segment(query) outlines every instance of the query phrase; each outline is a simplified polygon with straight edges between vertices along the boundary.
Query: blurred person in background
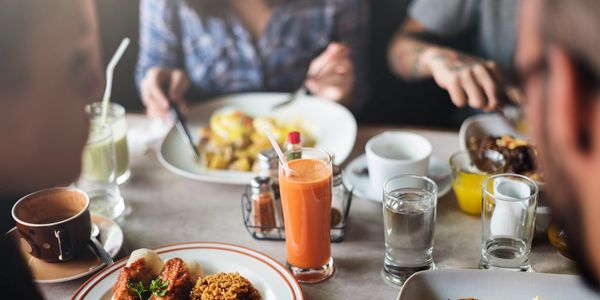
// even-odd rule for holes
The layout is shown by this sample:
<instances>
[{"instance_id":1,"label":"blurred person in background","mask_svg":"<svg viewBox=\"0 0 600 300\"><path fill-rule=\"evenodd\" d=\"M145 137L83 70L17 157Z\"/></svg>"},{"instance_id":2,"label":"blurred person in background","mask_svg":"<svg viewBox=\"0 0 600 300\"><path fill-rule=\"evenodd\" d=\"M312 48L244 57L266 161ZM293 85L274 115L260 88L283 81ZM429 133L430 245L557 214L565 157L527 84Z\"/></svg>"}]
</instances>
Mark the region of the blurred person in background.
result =
<instances>
[{"instance_id":1,"label":"blurred person in background","mask_svg":"<svg viewBox=\"0 0 600 300\"><path fill-rule=\"evenodd\" d=\"M600 25L600 1L578 0L523 0L521 6L519 33L516 61L517 78L523 87L530 134L539 149L545 172L547 193L553 209L553 219L567 228L570 252L576 260L583 276L597 290L600 286L600 193L600 72L600 35L596 32Z\"/></svg>"},{"instance_id":2,"label":"blurred person in background","mask_svg":"<svg viewBox=\"0 0 600 300\"><path fill-rule=\"evenodd\" d=\"M518 0L414 0L409 9L407 19L391 42L388 53L388 61L393 72L404 79L409 81L433 78L440 87L448 91L452 101L458 107L468 106L472 108L488 111L509 100L519 101L519 96L515 89L507 89L504 80L505 74L510 71L512 65L515 39ZM446 46L451 39L470 34L474 34L473 46L467 53Z\"/></svg>"},{"instance_id":3,"label":"blurred person in background","mask_svg":"<svg viewBox=\"0 0 600 300\"><path fill-rule=\"evenodd\" d=\"M367 0L361 0L247 0L241 1L225 0L221 1L203 0L140 0L140 50L136 74L136 81L149 116L167 117L170 100L185 108L185 99L203 100L225 94L253 91L269 91L294 92L305 82L308 91L317 96L342 103L358 111L365 102L365 68L364 64L367 27Z\"/></svg>"},{"instance_id":4,"label":"blurred person in background","mask_svg":"<svg viewBox=\"0 0 600 300\"><path fill-rule=\"evenodd\" d=\"M100 64L99 48L93 2L89 0L0 0L0 140L2 144L0 149L0 254L4 271L0 273L1 299L37 299L42 298L31 281L29 273L12 240L8 240L3 236L14 224L11 214L12 205L22 196L40 189L73 183L79 175L81 167L81 154L87 137L88 123L84 109L85 105L100 97L103 79Z\"/></svg>"}]
</instances>

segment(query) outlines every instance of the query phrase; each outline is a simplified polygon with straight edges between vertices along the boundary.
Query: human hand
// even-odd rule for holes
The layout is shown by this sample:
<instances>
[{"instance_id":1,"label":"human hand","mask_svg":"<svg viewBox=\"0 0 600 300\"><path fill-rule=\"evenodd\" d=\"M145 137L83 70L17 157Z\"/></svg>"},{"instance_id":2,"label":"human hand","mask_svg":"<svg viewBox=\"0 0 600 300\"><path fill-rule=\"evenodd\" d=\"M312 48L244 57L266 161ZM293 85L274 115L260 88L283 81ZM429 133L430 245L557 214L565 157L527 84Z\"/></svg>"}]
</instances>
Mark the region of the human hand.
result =
<instances>
[{"instance_id":1,"label":"human hand","mask_svg":"<svg viewBox=\"0 0 600 300\"><path fill-rule=\"evenodd\" d=\"M142 100L146 108L146 112L148 116L166 119L169 115L170 100L177 104L181 111L186 111L186 106L184 96L190 85L190 81L184 71L179 69L162 68L158 67L153 67L147 71L141 83L141 90ZM163 88L168 88L166 95Z\"/></svg>"},{"instance_id":2,"label":"human hand","mask_svg":"<svg viewBox=\"0 0 600 300\"><path fill-rule=\"evenodd\" d=\"M315 95L338 102L344 102L349 100L354 81L354 68L349 56L350 50L343 44L332 42L325 51L311 62L308 72L305 84L308 90Z\"/></svg>"},{"instance_id":3,"label":"human hand","mask_svg":"<svg viewBox=\"0 0 600 300\"><path fill-rule=\"evenodd\" d=\"M490 111L507 101L507 97L500 69L495 62L478 58L447 49L433 48L423 54L423 62L429 68L434 79L438 85L448 91L453 102L456 106L461 107L465 105L486 111Z\"/></svg>"}]
</instances>

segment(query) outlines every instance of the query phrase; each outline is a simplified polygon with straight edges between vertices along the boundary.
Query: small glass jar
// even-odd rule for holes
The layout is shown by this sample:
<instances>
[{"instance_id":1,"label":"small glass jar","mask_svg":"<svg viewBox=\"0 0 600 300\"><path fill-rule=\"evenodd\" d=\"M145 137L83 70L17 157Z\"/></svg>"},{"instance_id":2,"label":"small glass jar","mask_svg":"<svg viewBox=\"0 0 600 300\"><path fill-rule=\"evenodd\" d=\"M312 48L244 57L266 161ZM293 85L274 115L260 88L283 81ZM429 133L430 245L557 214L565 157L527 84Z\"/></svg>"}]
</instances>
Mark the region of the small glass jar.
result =
<instances>
[{"instance_id":1,"label":"small glass jar","mask_svg":"<svg viewBox=\"0 0 600 300\"><path fill-rule=\"evenodd\" d=\"M277 226L275 212L275 201L271 185L270 177L256 177L251 182L251 198L250 198L252 205L252 220L253 226L257 227L257 232L267 233L273 230Z\"/></svg>"},{"instance_id":2,"label":"small glass jar","mask_svg":"<svg viewBox=\"0 0 600 300\"><path fill-rule=\"evenodd\" d=\"M126 112L123 106L116 103L109 103L106 123L112 127L112 131L115 150L116 166L116 182L120 184L124 183L130 176L129 152L127 142L127 133ZM87 105L85 109L91 124L96 124L103 123L102 118L102 102L96 102Z\"/></svg>"}]
</instances>

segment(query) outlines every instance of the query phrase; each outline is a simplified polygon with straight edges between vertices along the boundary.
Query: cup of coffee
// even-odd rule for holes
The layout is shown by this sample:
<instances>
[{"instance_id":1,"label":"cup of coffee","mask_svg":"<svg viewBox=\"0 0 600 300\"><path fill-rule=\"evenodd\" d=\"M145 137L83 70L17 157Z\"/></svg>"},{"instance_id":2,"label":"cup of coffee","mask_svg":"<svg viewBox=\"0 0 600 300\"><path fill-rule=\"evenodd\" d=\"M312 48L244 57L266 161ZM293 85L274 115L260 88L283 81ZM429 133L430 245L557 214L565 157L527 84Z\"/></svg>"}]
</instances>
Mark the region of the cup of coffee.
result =
<instances>
[{"instance_id":1,"label":"cup of coffee","mask_svg":"<svg viewBox=\"0 0 600 300\"><path fill-rule=\"evenodd\" d=\"M42 190L28 195L16 202L12 209L12 216L16 222L17 228L21 236L29 245L29 251L32 256L50 262L60 262L67 261L75 257L86 245L90 238L91 228L91 219L89 211L89 197L83 192L73 188L64 188L60 187Z\"/></svg>"},{"instance_id":2,"label":"cup of coffee","mask_svg":"<svg viewBox=\"0 0 600 300\"><path fill-rule=\"evenodd\" d=\"M380 134L370 139L367 143L365 148L370 181L372 188L378 191L383 191L383 185L389 178L400 175L412 174L422 176L427 176L429 161L432 151L432 145L427 139L419 135L413 133L398 131L389 131Z\"/></svg>"}]
</instances>

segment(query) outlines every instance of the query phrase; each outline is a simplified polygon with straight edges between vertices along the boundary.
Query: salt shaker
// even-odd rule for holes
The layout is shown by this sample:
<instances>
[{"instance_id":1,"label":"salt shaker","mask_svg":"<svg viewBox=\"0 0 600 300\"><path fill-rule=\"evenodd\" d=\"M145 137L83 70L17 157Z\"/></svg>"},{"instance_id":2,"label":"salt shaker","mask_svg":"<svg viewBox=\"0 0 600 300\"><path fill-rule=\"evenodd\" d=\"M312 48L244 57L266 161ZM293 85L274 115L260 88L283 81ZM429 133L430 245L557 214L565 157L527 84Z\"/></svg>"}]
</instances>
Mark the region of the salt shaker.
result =
<instances>
[{"instance_id":1,"label":"salt shaker","mask_svg":"<svg viewBox=\"0 0 600 300\"><path fill-rule=\"evenodd\" d=\"M339 226L344 223L344 207L350 192L343 183L342 176L342 170L338 165L333 165L333 178L332 199L331 222L331 227L334 228Z\"/></svg>"}]
</instances>

